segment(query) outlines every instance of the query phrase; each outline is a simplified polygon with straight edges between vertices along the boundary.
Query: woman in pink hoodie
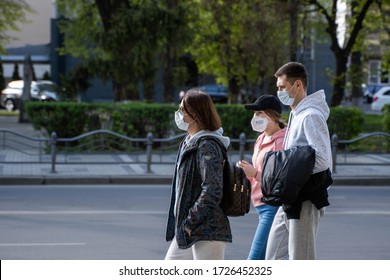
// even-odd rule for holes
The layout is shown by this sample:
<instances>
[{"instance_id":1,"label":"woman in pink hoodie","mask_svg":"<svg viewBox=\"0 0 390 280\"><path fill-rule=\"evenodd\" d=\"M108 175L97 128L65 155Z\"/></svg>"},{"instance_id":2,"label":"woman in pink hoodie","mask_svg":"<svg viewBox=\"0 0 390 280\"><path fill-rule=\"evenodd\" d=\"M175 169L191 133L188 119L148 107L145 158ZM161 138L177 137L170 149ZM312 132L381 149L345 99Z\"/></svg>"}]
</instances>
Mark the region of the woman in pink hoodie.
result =
<instances>
[{"instance_id":1,"label":"woman in pink hoodie","mask_svg":"<svg viewBox=\"0 0 390 280\"><path fill-rule=\"evenodd\" d=\"M243 160L236 164L243 169L247 177L250 179L252 188L251 193L252 202L259 216L259 221L249 254L248 260L264 260L269 232L275 215L279 207L268 205L261 202L262 194L261 189L262 167L264 155L269 151L283 150L283 141L286 130L286 124L281 118L282 107L280 102L277 97L270 95L263 95L257 99L254 103L245 105L245 109L255 111L251 123L253 130L261 133L257 139L254 146L254 153L252 157L252 161L253 165Z\"/></svg>"}]
</instances>

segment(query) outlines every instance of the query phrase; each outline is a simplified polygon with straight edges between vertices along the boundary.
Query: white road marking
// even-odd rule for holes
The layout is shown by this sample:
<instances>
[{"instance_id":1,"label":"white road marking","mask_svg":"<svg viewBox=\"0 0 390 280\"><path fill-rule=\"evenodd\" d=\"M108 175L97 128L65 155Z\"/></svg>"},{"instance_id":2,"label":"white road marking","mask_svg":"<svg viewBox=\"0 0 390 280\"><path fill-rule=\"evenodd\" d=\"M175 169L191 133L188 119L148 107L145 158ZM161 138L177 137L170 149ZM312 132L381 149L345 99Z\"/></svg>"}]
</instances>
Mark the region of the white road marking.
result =
<instances>
[{"instance_id":1,"label":"white road marking","mask_svg":"<svg viewBox=\"0 0 390 280\"><path fill-rule=\"evenodd\" d=\"M373 155L369 155L369 157L379 161L390 163L390 157L389 159L383 156L379 155L371 154Z\"/></svg>"},{"instance_id":2,"label":"white road marking","mask_svg":"<svg viewBox=\"0 0 390 280\"><path fill-rule=\"evenodd\" d=\"M325 210L325 215L362 215L390 215L390 211L329 211Z\"/></svg>"},{"instance_id":3,"label":"white road marking","mask_svg":"<svg viewBox=\"0 0 390 280\"><path fill-rule=\"evenodd\" d=\"M94 210L86 211L82 210L66 211L68 210L60 211L45 211L41 210L43 211L0 211L0 216L9 215L112 215L119 214L142 215L155 215L155 214L159 215L163 214L165 215L168 213L165 211L128 211L106 210Z\"/></svg>"},{"instance_id":4,"label":"white road marking","mask_svg":"<svg viewBox=\"0 0 390 280\"><path fill-rule=\"evenodd\" d=\"M143 168L138 164L132 164L128 166L131 168L137 173L143 174L145 172ZM134 161L130 156L126 155L120 155L119 157L125 162L134 162Z\"/></svg>"},{"instance_id":5,"label":"white road marking","mask_svg":"<svg viewBox=\"0 0 390 280\"><path fill-rule=\"evenodd\" d=\"M5 247L18 246L22 247L20 246L83 246L87 244L85 243L5 243L1 244L0 242L0 247Z\"/></svg>"},{"instance_id":6,"label":"white road marking","mask_svg":"<svg viewBox=\"0 0 390 280\"><path fill-rule=\"evenodd\" d=\"M0 216L13 215L114 215L118 214L135 215L165 215L169 214L165 211L141 211L133 210L135 211L107 210L92 210L88 211L82 210L74 210L70 211L66 210L60 211L50 211L39 210L35 211L0 211ZM352 211L337 211L325 210L325 215L390 215L390 211L364 211L360 210ZM254 211L251 211L247 214L258 214Z\"/></svg>"}]
</instances>

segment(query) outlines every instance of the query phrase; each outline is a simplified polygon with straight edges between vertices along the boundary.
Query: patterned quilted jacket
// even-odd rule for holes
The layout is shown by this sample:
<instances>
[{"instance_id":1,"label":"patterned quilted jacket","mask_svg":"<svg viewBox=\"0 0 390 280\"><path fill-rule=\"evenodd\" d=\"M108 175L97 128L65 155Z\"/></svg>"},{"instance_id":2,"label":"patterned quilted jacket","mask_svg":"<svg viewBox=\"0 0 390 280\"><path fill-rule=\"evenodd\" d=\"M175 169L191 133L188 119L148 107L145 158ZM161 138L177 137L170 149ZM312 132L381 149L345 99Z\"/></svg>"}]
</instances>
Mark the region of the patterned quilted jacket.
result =
<instances>
[{"instance_id":1,"label":"patterned quilted jacket","mask_svg":"<svg viewBox=\"0 0 390 280\"><path fill-rule=\"evenodd\" d=\"M188 143L185 140L181 143L176 161L176 167L172 185L171 201L170 205L166 235L166 240L170 241L176 236L177 242L180 248L185 249L190 247L196 242L202 240L210 240L232 242L232 238L230 226L228 218L224 213L220 205L223 193L223 154L220 146L214 141L208 141L200 137L195 141ZM187 234L184 229L184 225L191 230L191 235Z\"/></svg>"}]
</instances>

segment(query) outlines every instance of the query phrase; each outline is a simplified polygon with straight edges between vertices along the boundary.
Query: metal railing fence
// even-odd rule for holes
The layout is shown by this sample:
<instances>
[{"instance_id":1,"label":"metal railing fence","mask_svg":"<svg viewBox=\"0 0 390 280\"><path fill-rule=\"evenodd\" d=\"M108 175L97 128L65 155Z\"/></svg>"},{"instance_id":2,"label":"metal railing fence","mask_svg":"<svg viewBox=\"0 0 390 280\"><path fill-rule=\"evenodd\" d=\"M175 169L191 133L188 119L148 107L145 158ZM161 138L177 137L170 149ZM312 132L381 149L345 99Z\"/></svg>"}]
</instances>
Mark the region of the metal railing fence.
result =
<instances>
[{"instance_id":1,"label":"metal railing fence","mask_svg":"<svg viewBox=\"0 0 390 280\"><path fill-rule=\"evenodd\" d=\"M361 154L367 154L364 147L354 147L353 145L366 140L370 139L375 141L368 143L374 146L370 148L370 153L374 154L377 153L381 153L385 154L390 152L390 134L385 132L374 132L372 133L368 133L359 137L349 140L339 140L337 134L333 134L331 138L332 153L333 163L333 172L335 172L337 165L363 165L385 165L390 163L386 161L384 162L372 161L374 162L354 162L348 159L351 155L355 156Z\"/></svg>"},{"instance_id":2,"label":"metal railing fence","mask_svg":"<svg viewBox=\"0 0 390 280\"><path fill-rule=\"evenodd\" d=\"M31 137L6 129L0 129L0 150L10 150L25 155L22 157L15 156L11 161L8 157L6 161L0 152L0 163L14 164L39 163L51 163L51 172L56 172L56 164L114 164L119 162L113 157L112 161L108 161L106 156L103 161L99 155L106 154L115 154L121 157L121 163L127 163L131 164L140 163L146 164L148 173L150 172L152 164L174 163L176 156L178 146L180 142L187 133L184 133L166 138L155 138L152 133L148 133L145 138L134 138L119 134L109 130L96 130L71 138L57 138L56 132L52 132L51 137ZM331 139L333 162L333 170L335 171L337 165L350 164L359 164L348 162L348 157L352 154L356 155L357 151L349 148L356 143L366 139L376 137L380 145L384 147L386 153L390 148L390 133L380 132L374 132L349 140L339 140L337 135L333 135ZM231 139L231 144L229 150L229 155L234 154L238 159L251 158L253 151L253 145L256 139L247 139L243 132L238 139ZM89 159L80 162L80 156L84 156ZM371 164L366 162L361 162L360 164ZM376 165L387 163L371 163Z\"/></svg>"}]
</instances>

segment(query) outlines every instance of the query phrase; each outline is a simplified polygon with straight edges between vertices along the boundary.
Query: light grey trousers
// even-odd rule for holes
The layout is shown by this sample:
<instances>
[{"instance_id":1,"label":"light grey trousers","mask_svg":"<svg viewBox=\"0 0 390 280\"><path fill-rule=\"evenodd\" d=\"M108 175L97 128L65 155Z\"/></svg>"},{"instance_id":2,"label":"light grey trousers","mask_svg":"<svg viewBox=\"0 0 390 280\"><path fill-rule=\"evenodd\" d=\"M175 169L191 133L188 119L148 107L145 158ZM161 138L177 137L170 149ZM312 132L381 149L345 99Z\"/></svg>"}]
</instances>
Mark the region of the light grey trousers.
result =
<instances>
[{"instance_id":1,"label":"light grey trousers","mask_svg":"<svg viewBox=\"0 0 390 280\"><path fill-rule=\"evenodd\" d=\"M176 241L176 237L174 237L171 243L166 255L165 260L223 260L225 253L225 249L227 245L227 242L217 241L199 241L194 244L188 249L180 249Z\"/></svg>"},{"instance_id":2,"label":"light grey trousers","mask_svg":"<svg viewBox=\"0 0 390 280\"><path fill-rule=\"evenodd\" d=\"M270 232L266 252L266 259L269 260L288 259L293 260L314 260L316 252L316 240L320 219L324 213L324 208L319 210L309 201L302 202L302 208L300 214L300 219L292 219L288 220L287 217L281 206L275 216Z\"/></svg>"}]
</instances>

